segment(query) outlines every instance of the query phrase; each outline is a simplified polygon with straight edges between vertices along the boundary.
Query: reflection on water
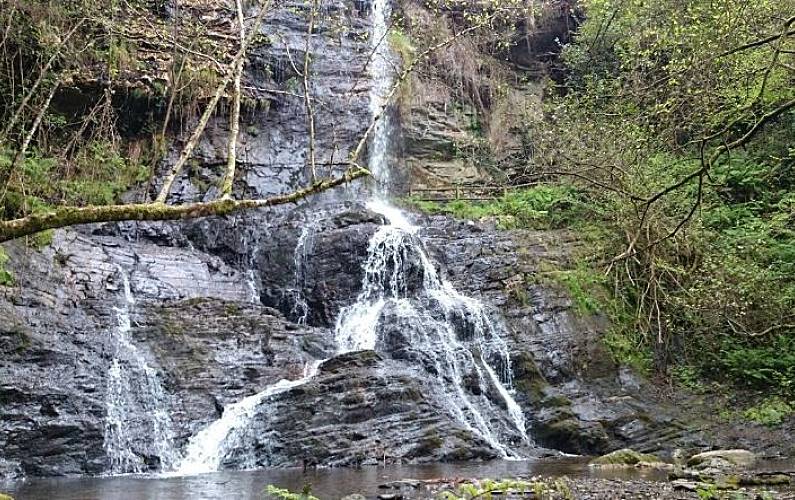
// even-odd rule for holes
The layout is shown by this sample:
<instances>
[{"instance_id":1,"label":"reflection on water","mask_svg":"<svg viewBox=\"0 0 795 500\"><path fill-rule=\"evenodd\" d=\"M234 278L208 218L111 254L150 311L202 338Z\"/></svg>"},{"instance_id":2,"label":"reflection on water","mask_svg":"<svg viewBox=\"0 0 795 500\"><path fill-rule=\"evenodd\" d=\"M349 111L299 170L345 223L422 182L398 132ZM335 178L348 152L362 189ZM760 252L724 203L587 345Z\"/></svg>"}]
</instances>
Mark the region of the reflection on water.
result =
<instances>
[{"instance_id":1,"label":"reflection on water","mask_svg":"<svg viewBox=\"0 0 795 500\"><path fill-rule=\"evenodd\" d=\"M200 499L204 500L264 498L263 491L268 483L298 491L306 484L310 484L314 494L322 499L336 499L352 493L377 494L379 484L404 479L512 477L532 475L627 478L664 479L664 473L631 469L626 471L602 471L588 467L581 458L536 461L497 461L485 463L416 465L377 467L324 469L309 470L305 472L300 469L269 469L253 471L224 471L193 476L169 477L146 475L134 475L107 477L33 479L17 484L5 485L5 490L20 500L129 500L158 499L169 500Z\"/></svg>"}]
</instances>

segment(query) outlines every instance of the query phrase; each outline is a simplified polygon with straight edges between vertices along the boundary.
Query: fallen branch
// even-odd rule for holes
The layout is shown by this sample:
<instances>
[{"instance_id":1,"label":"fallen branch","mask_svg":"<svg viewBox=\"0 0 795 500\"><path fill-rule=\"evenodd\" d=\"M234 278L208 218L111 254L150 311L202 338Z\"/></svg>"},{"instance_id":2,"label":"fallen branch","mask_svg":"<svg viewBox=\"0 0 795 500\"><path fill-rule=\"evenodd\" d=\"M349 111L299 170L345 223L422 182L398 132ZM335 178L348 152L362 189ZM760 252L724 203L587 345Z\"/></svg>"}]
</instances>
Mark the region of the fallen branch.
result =
<instances>
[{"instance_id":1,"label":"fallen branch","mask_svg":"<svg viewBox=\"0 0 795 500\"><path fill-rule=\"evenodd\" d=\"M81 224L109 222L129 220L146 221L181 220L212 216L221 216L243 210L273 206L297 202L312 195L317 194L368 175L369 171L356 165L342 175L317 181L306 187L293 192L264 199L248 199L244 200L222 199L206 202L172 205L155 202L150 203L76 207L62 207L8 221L0 221L0 243L42 231Z\"/></svg>"}]
</instances>

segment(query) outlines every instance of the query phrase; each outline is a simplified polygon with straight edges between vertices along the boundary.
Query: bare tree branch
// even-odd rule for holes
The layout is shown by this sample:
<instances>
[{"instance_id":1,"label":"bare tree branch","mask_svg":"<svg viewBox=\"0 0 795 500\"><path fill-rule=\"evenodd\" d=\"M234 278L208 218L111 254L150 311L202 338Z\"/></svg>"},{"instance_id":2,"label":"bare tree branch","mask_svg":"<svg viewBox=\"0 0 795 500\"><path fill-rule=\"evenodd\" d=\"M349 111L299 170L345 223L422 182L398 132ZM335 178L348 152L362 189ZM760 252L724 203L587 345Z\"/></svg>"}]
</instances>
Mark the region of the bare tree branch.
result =
<instances>
[{"instance_id":1,"label":"bare tree branch","mask_svg":"<svg viewBox=\"0 0 795 500\"><path fill-rule=\"evenodd\" d=\"M308 186L294 192L263 199L232 200L228 198L206 202L175 205L167 205L157 202L138 204L74 207L62 207L8 221L0 221L0 243L46 230L82 224L129 220L148 221L177 220L191 219L209 216L220 216L243 210L295 203L309 196L323 192L361 177L369 175L369 171L359 166L352 166L349 170L339 176L316 181Z\"/></svg>"},{"instance_id":2,"label":"bare tree branch","mask_svg":"<svg viewBox=\"0 0 795 500\"><path fill-rule=\"evenodd\" d=\"M306 38L302 77L304 90L304 98L309 134L308 152L311 178L313 182L316 177L315 138L315 124L314 113L310 91L309 76L311 39L315 24L318 5L318 0L312 0L309 20Z\"/></svg>"},{"instance_id":3,"label":"bare tree branch","mask_svg":"<svg viewBox=\"0 0 795 500\"><path fill-rule=\"evenodd\" d=\"M61 54L61 50L72 36L84 23L86 19L80 19L77 23L66 35L49 59L45 65L41 70L39 75L24 97L9 121L0 134L0 138L7 138L13 129L30 100L34 96L37 89L47 75L51 67Z\"/></svg>"}]
</instances>

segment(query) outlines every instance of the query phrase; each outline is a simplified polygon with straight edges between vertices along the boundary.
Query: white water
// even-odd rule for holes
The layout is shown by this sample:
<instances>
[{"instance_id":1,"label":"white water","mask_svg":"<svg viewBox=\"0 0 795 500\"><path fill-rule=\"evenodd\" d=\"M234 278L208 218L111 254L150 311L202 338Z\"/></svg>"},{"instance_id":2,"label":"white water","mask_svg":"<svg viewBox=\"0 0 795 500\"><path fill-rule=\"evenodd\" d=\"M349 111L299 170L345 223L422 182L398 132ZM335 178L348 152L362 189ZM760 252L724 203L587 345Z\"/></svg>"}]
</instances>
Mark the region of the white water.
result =
<instances>
[{"instance_id":1,"label":"white water","mask_svg":"<svg viewBox=\"0 0 795 500\"><path fill-rule=\"evenodd\" d=\"M321 361L314 361L306 365L302 379L290 380L283 379L269 386L265 390L225 407L221 417L190 438L186 451L185 457L177 466L175 474L180 475L196 474L217 471L227 453L237 445L240 437L247 427L253 417L256 407L264 402L270 397L282 393L307 382L316 374Z\"/></svg>"},{"instance_id":2,"label":"white water","mask_svg":"<svg viewBox=\"0 0 795 500\"><path fill-rule=\"evenodd\" d=\"M371 114L374 118L380 116L373 130L369 152L369 166L378 186L379 191L386 192L390 184L389 157L391 132L393 125L389 113L381 113L388 104L387 97L391 90L395 79L394 70L397 66L395 57L390 48L387 35L389 26L390 8L388 0L373 0L372 8L373 31L370 38L372 53L372 59L367 67L371 83L371 87L369 95L369 106Z\"/></svg>"},{"instance_id":3,"label":"white water","mask_svg":"<svg viewBox=\"0 0 795 500\"><path fill-rule=\"evenodd\" d=\"M256 275L255 270L251 269L246 272L246 284L249 291L249 300L254 304L261 304L261 297L258 288L256 284Z\"/></svg>"},{"instance_id":4,"label":"white water","mask_svg":"<svg viewBox=\"0 0 795 500\"><path fill-rule=\"evenodd\" d=\"M438 398L444 409L473 434L479 436L505 457L518 456L505 441L507 436L527 441L523 413L512 396L510 359L506 344L499 335L503 328L491 320L480 303L457 292L450 283L441 279L425 252L417 234L418 230L400 210L377 198L367 204L370 209L382 215L390 222L378 230L370 240L361 292L354 304L342 310L336 322L335 335L339 352L378 348L379 322L386 305L391 305L398 316L412 325L408 332L411 349L428 357L433 366L438 382ZM177 468L176 474L193 474L218 470L226 454L238 445L257 407L267 403L268 398L305 383L317 373L319 361L310 365L303 378L294 381L282 380L258 393L226 407L221 418L190 438L185 457ZM395 62L386 39L389 11L388 0L374 0L373 5L372 59L368 68L372 84L370 92L370 110L373 117L380 117L374 129L369 150L369 166L377 183L377 192L383 197L387 197L390 184L389 157L392 124L389 114L383 112L394 81ZM307 243L313 228L305 226L294 251L295 270L295 291L292 295L294 316L304 325L310 310L302 294L306 269L305 264ZM424 279L420 290L413 290L405 272L407 266L416 265L418 258ZM465 385L465 376L476 375L480 394L474 394ZM452 320L462 317L472 334L457 331ZM494 388L506 410L488 398L489 388Z\"/></svg>"},{"instance_id":5,"label":"white water","mask_svg":"<svg viewBox=\"0 0 795 500\"><path fill-rule=\"evenodd\" d=\"M117 270L123 285L123 301L121 306L113 308L117 316L118 327L111 331L114 354L108 374L108 387L106 395L106 417L104 431L104 448L110 460L110 474L143 472L148 469L140 452L144 452L159 457L161 470L167 470L177 462L178 455L173 445L173 432L168 399L155 369L149 366L144 356L130 338L131 324L130 313L135 304L127 272L118 265Z\"/></svg>"},{"instance_id":6,"label":"white water","mask_svg":"<svg viewBox=\"0 0 795 500\"><path fill-rule=\"evenodd\" d=\"M506 457L517 456L506 439L515 440L516 433L522 441L528 442L524 415L512 395L512 374L508 349L501 335L505 327L491 319L480 302L461 294L447 281L440 277L425 251L417 229L402 211L385 201L390 185L390 152L392 123L383 109L388 103L385 98L394 84L393 59L386 37L389 17L388 0L374 0L373 5L373 59L369 67L371 80L370 109L374 119L380 117L370 142L369 166L377 182L377 196L367 204L369 209L384 216L388 222L371 237L365 263L362 290L354 303L341 311L335 326L335 338L340 352L367 349L379 349L379 328L384 312L395 315L410 345L404 346L430 361L438 381L438 397L444 409L469 430L479 436ZM480 394L474 394L464 380L475 375ZM494 388L506 411L487 396L490 387ZM421 288L411 281L418 265L422 274ZM504 413L513 429L506 429L496 417Z\"/></svg>"},{"instance_id":7,"label":"white water","mask_svg":"<svg viewBox=\"0 0 795 500\"><path fill-rule=\"evenodd\" d=\"M417 235L417 230L399 210L380 201L368 203L369 209L383 215L390 223L381 227L370 240L367 259L363 265L364 273L361 292L355 303L341 310L335 328L335 338L340 352L368 349L380 350L379 328L388 305L408 341L408 348L431 363L437 379L438 396L444 409L469 430L482 438L505 457L517 456L505 439L517 436L527 442L524 415L512 395L512 376L507 346L500 334L504 332L504 327L491 319L481 303L460 293L447 281L440 278ZM494 423L495 417L506 412L486 395L490 387L494 388L507 411L506 417L513 429ZM406 273L409 266L420 266L422 274L422 284L411 284ZM480 394L474 394L466 386L466 378L476 377Z\"/></svg>"},{"instance_id":8,"label":"white water","mask_svg":"<svg viewBox=\"0 0 795 500\"><path fill-rule=\"evenodd\" d=\"M295 319L296 322L301 325L306 325L309 317L309 306L303 293L305 282L306 265L305 264L308 250L312 240L311 237L315 229L313 223L306 223L302 230L293 253L294 267L295 268L294 277L293 289L289 290L291 305L290 317Z\"/></svg>"}]
</instances>

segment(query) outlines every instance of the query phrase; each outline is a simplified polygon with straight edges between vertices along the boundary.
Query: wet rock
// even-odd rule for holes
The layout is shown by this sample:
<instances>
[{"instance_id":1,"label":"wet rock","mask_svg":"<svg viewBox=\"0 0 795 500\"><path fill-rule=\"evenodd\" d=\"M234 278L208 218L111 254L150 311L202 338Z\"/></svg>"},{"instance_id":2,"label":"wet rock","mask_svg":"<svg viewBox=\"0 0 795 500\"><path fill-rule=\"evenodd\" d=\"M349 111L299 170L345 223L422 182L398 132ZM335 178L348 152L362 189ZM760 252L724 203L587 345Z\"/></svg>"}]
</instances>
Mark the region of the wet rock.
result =
<instances>
[{"instance_id":1,"label":"wet rock","mask_svg":"<svg viewBox=\"0 0 795 500\"><path fill-rule=\"evenodd\" d=\"M255 419L239 446L228 458L225 465L233 467L243 464L259 466L275 466L296 465L308 460L327 465L347 465L488 459L495 457L495 452L440 409L427 380L416 371L383 358L372 351L359 351L338 356L321 365L319 374L307 383L262 403L257 409Z\"/></svg>"},{"instance_id":2,"label":"wet rock","mask_svg":"<svg viewBox=\"0 0 795 500\"><path fill-rule=\"evenodd\" d=\"M658 463L661 461L654 455L640 453L628 448L615 451L592 460L589 464L598 466L611 465L636 466L642 463L650 464L654 463Z\"/></svg>"},{"instance_id":3,"label":"wet rock","mask_svg":"<svg viewBox=\"0 0 795 500\"><path fill-rule=\"evenodd\" d=\"M730 450L716 450L697 454L691 457L687 461L687 466L697 468L703 468L719 466L727 466L748 467L752 466L756 463L757 459L756 455L748 450L738 449Z\"/></svg>"}]
</instances>

